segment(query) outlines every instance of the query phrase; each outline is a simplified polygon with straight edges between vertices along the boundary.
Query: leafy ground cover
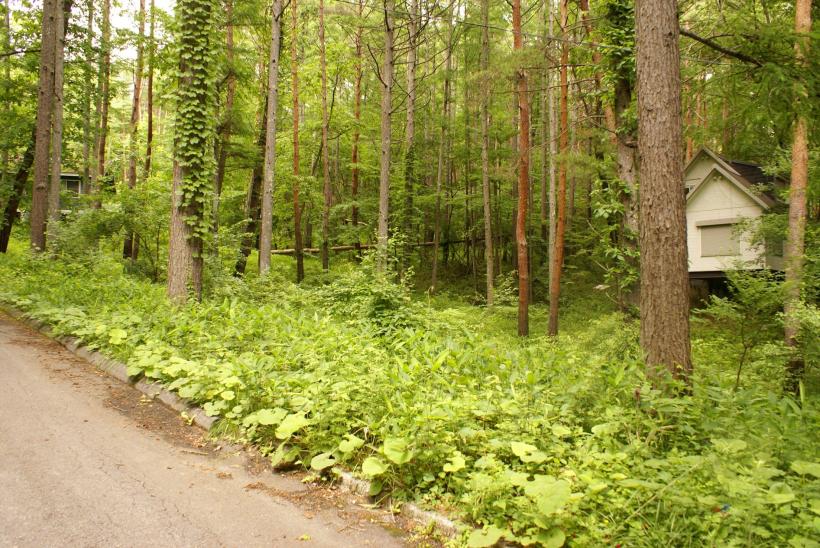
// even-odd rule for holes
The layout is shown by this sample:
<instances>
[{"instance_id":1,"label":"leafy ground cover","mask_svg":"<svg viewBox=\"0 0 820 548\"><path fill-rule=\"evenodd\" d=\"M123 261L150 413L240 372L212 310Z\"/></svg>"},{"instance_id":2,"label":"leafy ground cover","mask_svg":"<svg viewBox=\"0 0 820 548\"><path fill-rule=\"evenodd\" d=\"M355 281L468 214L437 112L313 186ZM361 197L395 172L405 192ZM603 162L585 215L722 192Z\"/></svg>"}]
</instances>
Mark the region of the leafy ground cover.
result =
<instances>
[{"instance_id":1,"label":"leafy ground cover","mask_svg":"<svg viewBox=\"0 0 820 548\"><path fill-rule=\"evenodd\" d=\"M220 418L223 432L257 444L277 464L302 465L328 477L335 465L347 466L373 481L373 495L415 499L484 527L460 540L473 546L489 546L501 538L527 545L620 546L815 546L820 530L820 475L817 400L809 397L800 403L781 395L766 354L743 369L749 380L734 391L737 342L712 328L701 328L693 343L697 376L693 396L671 398L651 388L642 377L635 325L588 291L568 295L561 338L533 337L526 341L508 335L514 312L501 306L491 312L449 300L413 298L406 288L379 279L367 266L349 268L314 285L297 286L278 276L244 281L225 279L203 303L174 307L165 300L163 287L127 276L119 262L101 255L83 263L37 258L17 249L0 258L0 299L127 363L131 373L159 380ZM535 327L545 316L536 306Z\"/></svg>"}]
</instances>

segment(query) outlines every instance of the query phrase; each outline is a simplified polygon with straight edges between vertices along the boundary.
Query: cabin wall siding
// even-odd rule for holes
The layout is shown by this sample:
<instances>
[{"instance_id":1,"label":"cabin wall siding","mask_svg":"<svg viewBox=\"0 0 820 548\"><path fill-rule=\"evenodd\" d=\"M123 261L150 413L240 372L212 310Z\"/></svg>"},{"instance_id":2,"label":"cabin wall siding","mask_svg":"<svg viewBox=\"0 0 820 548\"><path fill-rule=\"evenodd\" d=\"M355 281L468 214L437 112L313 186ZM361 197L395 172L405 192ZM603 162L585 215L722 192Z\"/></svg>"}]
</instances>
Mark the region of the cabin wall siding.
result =
<instances>
[{"instance_id":1,"label":"cabin wall siding","mask_svg":"<svg viewBox=\"0 0 820 548\"><path fill-rule=\"evenodd\" d=\"M742 263L747 268L762 268L765 262L761 260L762 248L750 244L751 235L748 230L737 235L740 254L735 256L702 256L702 228L697 224L707 224L711 221L732 219L737 221L755 219L762 215L764 209L751 198L720 174L712 173L697 189L687 202L687 236L689 256L689 272L707 272L724 271L736 268ZM705 176L714 164L700 160L694 167Z\"/></svg>"}]
</instances>

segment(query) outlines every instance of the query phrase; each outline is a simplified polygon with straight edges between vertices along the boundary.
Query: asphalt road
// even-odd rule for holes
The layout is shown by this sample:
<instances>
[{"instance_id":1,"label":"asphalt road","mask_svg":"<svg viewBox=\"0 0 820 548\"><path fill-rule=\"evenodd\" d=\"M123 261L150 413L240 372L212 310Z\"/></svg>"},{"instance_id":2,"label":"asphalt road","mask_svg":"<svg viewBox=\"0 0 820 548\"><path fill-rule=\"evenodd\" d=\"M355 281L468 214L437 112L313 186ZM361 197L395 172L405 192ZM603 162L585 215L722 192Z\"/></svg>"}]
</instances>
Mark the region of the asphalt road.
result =
<instances>
[{"instance_id":1,"label":"asphalt road","mask_svg":"<svg viewBox=\"0 0 820 548\"><path fill-rule=\"evenodd\" d=\"M44 336L0 313L0 546L42 547L51 546L242 546L401 546L405 543L386 514L364 509L332 489L302 484L299 474L273 474L253 453L208 442L201 431L184 423L175 412L149 400L130 386L110 378Z\"/></svg>"}]
</instances>

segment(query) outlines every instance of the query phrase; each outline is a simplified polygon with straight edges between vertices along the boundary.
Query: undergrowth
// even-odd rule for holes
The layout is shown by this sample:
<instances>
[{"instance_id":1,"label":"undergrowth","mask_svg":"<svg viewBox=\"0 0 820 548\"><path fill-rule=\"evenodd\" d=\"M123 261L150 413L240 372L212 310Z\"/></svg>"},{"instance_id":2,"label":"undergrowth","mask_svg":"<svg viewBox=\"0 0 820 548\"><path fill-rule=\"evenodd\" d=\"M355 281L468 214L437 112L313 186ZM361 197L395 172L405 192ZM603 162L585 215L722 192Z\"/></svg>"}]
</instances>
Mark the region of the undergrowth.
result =
<instances>
[{"instance_id":1,"label":"undergrowth","mask_svg":"<svg viewBox=\"0 0 820 548\"><path fill-rule=\"evenodd\" d=\"M221 420L238 438L257 444L276 465L295 464L329 475L334 465L345 465L372 480L374 497L389 494L446 510L484 528L460 539L473 546L488 546L502 539L526 545L571 546L815 546L820 530L820 476L817 401L809 396L800 404L779 394L779 381L753 363L745 365L754 382L743 382L734 390L736 365L727 357L726 339L704 330L693 342L697 375L693 395L673 398L652 389L642 376L635 322L592 304L593 296L569 304L560 338L534 337L524 341L499 328L513 313L413 299L407 288L385 280L364 264L314 287L293 285L282 276L226 282L205 301L174 308L165 298L163 287L124 275L121 264L102 255L81 264L32 257L19 250L0 259L0 299L53 326L56 334L72 335L128 364L129 373L159 380Z\"/></svg>"}]
</instances>

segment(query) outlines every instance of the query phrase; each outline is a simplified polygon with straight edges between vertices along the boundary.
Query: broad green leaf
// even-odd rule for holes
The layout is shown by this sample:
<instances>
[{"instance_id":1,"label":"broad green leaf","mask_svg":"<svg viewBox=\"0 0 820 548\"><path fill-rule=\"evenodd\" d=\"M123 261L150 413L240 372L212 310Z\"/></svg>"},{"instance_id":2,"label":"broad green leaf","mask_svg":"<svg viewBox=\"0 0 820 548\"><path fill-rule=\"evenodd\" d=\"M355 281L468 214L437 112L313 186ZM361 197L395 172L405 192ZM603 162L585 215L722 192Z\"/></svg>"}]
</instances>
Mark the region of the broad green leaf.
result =
<instances>
[{"instance_id":1,"label":"broad green leaf","mask_svg":"<svg viewBox=\"0 0 820 548\"><path fill-rule=\"evenodd\" d=\"M567 481L544 475L536 475L533 480L524 487L525 494L534 502L541 513L548 516L560 510L569 500L571 493L571 488Z\"/></svg>"},{"instance_id":2,"label":"broad green leaf","mask_svg":"<svg viewBox=\"0 0 820 548\"><path fill-rule=\"evenodd\" d=\"M521 442L511 442L510 446L513 453L526 463L534 463L538 464L544 462L547 458L547 454L546 454L533 445Z\"/></svg>"},{"instance_id":3,"label":"broad green leaf","mask_svg":"<svg viewBox=\"0 0 820 548\"><path fill-rule=\"evenodd\" d=\"M443 466L443 471L450 473L456 472L466 467L466 462L463 456L460 452L456 451L453 456L451 456L448 463Z\"/></svg>"},{"instance_id":4,"label":"broad green leaf","mask_svg":"<svg viewBox=\"0 0 820 548\"><path fill-rule=\"evenodd\" d=\"M352 434L347 434L345 439L339 443L339 449L342 453L347 454L351 453L357 449L363 446L364 442L365 441Z\"/></svg>"},{"instance_id":5,"label":"broad green leaf","mask_svg":"<svg viewBox=\"0 0 820 548\"><path fill-rule=\"evenodd\" d=\"M384 442L383 451L388 460L399 465L409 462L413 458L413 453L408 448L408 440L401 438L387 438Z\"/></svg>"},{"instance_id":6,"label":"broad green leaf","mask_svg":"<svg viewBox=\"0 0 820 548\"><path fill-rule=\"evenodd\" d=\"M791 464L791 469L798 474L803 475L811 475L817 478L820 478L820 463L816 463L804 461L796 461Z\"/></svg>"},{"instance_id":7,"label":"broad green leaf","mask_svg":"<svg viewBox=\"0 0 820 548\"><path fill-rule=\"evenodd\" d=\"M337 462L330 452L324 452L326 453L321 453L315 456L311 459L311 468L314 470L319 471L323 470L332 466Z\"/></svg>"},{"instance_id":8,"label":"broad green leaf","mask_svg":"<svg viewBox=\"0 0 820 548\"><path fill-rule=\"evenodd\" d=\"M716 450L722 453L732 454L737 453L746 449L748 444L745 441L737 439L727 439L713 438L711 443L715 446Z\"/></svg>"},{"instance_id":9,"label":"broad green leaf","mask_svg":"<svg viewBox=\"0 0 820 548\"><path fill-rule=\"evenodd\" d=\"M109 333L109 343L113 345L120 345L126 340L127 336L127 332L120 328L113 328Z\"/></svg>"},{"instance_id":10,"label":"broad green leaf","mask_svg":"<svg viewBox=\"0 0 820 548\"><path fill-rule=\"evenodd\" d=\"M788 503L795 499L795 496L791 488L787 484L780 482L772 484L766 496L766 503L778 505Z\"/></svg>"},{"instance_id":11,"label":"broad green leaf","mask_svg":"<svg viewBox=\"0 0 820 548\"><path fill-rule=\"evenodd\" d=\"M568 428L560 424L554 424L552 427L552 433L557 437L564 437L570 435L573 431Z\"/></svg>"},{"instance_id":12,"label":"broad green leaf","mask_svg":"<svg viewBox=\"0 0 820 548\"><path fill-rule=\"evenodd\" d=\"M362 473L367 477L374 477L383 474L387 469L386 463L376 457L371 456L371 457L366 458L362 465Z\"/></svg>"},{"instance_id":13,"label":"broad green leaf","mask_svg":"<svg viewBox=\"0 0 820 548\"><path fill-rule=\"evenodd\" d=\"M220 395L223 399L227 401L231 401L235 399L235 392L231 390L223 390Z\"/></svg>"},{"instance_id":14,"label":"broad green leaf","mask_svg":"<svg viewBox=\"0 0 820 548\"><path fill-rule=\"evenodd\" d=\"M470 548L480 548L493 546L500 540L505 533L505 530L499 528L494 525L490 525L480 530L473 531L469 537L467 543Z\"/></svg>"},{"instance_id":15,"label":"broad green leaf","mask_svg":"<svg viewBox=\"0 0 820 548\"><path fill-rule=\"evenodd\" d=\"M303 413L294 413L285 417L284 419L278 427L275 432L276 437L283 440L288 438L294 434L297 431L307 426L310 422Z\"/></svg>"}]
</instances>

